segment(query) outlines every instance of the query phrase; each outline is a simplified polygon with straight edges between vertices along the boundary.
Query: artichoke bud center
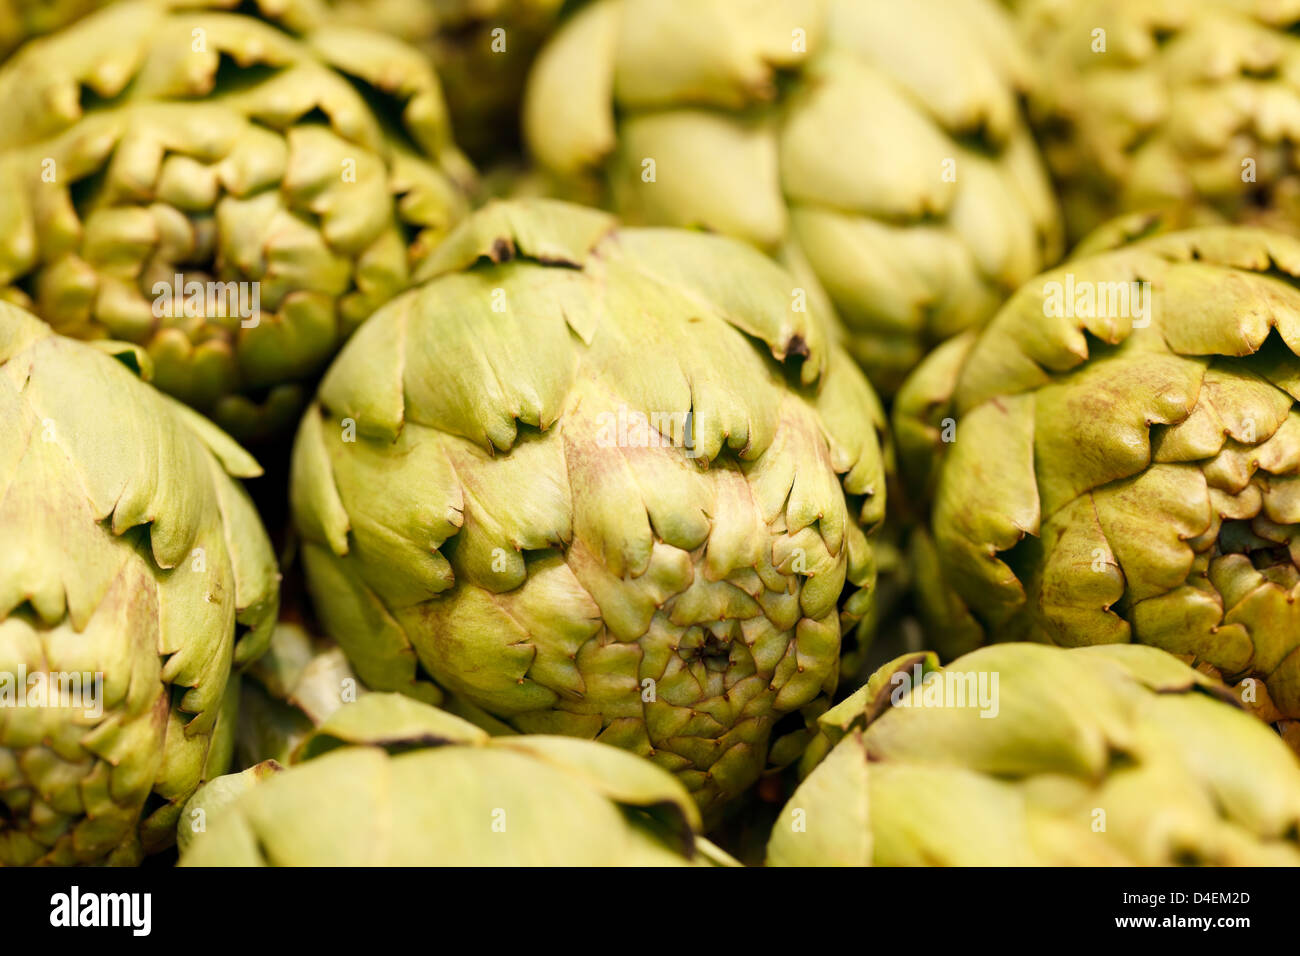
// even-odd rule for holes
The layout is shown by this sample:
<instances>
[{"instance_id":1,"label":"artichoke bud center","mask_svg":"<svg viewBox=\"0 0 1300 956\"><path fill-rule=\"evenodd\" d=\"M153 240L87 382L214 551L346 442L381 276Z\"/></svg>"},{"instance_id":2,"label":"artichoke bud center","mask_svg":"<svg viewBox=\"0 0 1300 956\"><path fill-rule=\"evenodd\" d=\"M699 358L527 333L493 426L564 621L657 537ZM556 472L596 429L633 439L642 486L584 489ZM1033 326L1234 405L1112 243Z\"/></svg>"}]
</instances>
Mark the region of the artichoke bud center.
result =
<instances>
[{"instance_id":1,"label":"artichoke bud center","mask_svg":"<svg viewBox=\"0 0 1300 956\"><path fill-rule=\"evenodd\" d=\"M678 655L688 662L700 661L710 670L724 671L730 663L733 641L739 638L739 621L717 621L689 626L678 646Z\"/></svg>"}]
</instances>

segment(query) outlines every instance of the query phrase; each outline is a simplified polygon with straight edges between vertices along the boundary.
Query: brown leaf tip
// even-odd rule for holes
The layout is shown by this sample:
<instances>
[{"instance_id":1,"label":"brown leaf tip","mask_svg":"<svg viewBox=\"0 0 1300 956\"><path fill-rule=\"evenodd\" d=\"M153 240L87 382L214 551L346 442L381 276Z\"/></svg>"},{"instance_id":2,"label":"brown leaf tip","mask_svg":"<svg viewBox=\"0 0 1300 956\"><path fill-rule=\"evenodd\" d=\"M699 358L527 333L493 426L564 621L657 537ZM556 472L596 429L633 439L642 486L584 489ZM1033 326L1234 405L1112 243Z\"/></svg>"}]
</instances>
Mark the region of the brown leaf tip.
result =
<instances>
[{"instance_id":1,"label":"brown leaf tip","mask_svg":"<svg viewBox=\"0 0 1300 956\"><path fill-rule=\"evenodd\" d=\"M515 246L508 238L502 237L498 237L493 242L489 254L492 262L499 264L511 261L515 256Z\"/></svg>"}]
</instances>

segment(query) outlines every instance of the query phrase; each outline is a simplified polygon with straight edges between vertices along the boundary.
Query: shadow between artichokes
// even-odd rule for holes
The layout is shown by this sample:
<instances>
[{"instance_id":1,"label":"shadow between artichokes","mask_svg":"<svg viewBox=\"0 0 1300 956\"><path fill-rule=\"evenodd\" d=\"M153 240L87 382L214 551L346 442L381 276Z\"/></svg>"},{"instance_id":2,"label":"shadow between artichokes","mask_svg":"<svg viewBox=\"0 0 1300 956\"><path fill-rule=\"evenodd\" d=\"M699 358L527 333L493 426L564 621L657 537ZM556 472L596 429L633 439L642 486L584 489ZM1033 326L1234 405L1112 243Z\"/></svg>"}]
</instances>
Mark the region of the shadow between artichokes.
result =
<instances>
[{"instance_id":1,"label":"shadow between artichokes","mask_svg":"<svg viewBox=\"0 0 1300 956\"><path fill-rule=\"evenodd\" d=\"M519 106L529 66L544 41L557 25L567 0L328 0L332 11L343 21L391 32L426 52L437 69L459 145L478 163L489 163L519 151Z\"/></svg>"},{"instance_id":2,"label":"shadow between artichokes","mask_svg":"<svg viewBox=\"0 0 1300 956\"><path fill-rule=\"evenodd\" d=\"M1279 738L1233 703L1229 691L1157 649L1136 644L1064 649L1032 644L1001 644L973 652L941 668L933 653L907 655L879 670L863 688L821 717L824 736L811 754L826 755L796 791L773 831L767 852L770 865L1096 866L1101 865L1300 865L1300 764Z\"/></svg>"},{"instance_id":3,"label":"shadow between artichokes","mask_svg":"<svg viewBox=\"0 0 1300 956\"><path fill-rule=\"evenodd\" d=\"M258 464L210 422L138 380L149 368L147 354L125 343L85 344L53 334L48 326L11 305L0 303L0 561L0 864L131 864L172 844L181 807L202 781L226 771L233 746L239 687L233 673L265 650L277 612L278 578L270 543L249 500L234 478L259 474Z\"/></svg>"},{"instance_id":4,"label":"shadow between artichokes","mask_svg":"<svg viewBox=\"0 0 1300 956\"><path fill-rule=\"evenodd\" d=\"M1300 306L1300 242L1285 235L1247 227L1212 227L1150 237L1076 260L1027 283L981 331L953 340L927 359L904 388L894 412L902 473L916 486L934 487L929 527L913 536L911 554L930 637L941 654L954 657L992 639L1043 640L1067 646L1132 641L1157 646L1243 683L1243 696L1268 719L1300 717ZM1146 317L1119 307L1141 291L1133 282L1150 284Z\"/></svg>"},{"instance_id":5,"label":"shadow between artichokes","mask_svg":"<svg viewBox=\"0 0 1300 956\"><path fill-rule=\"evenodd\" d=\"M457 717L399 694L373 693L338 709L300 745L287 772L274 760L207 784L188 803L178 833L182 866L306 865L311 866L634 866L735 865L731 859L699 836L700 813L682 785L665 771L619 749L588 741L552 736L495 737Z\"/></svg>"},{"instance_id":6,"label":"shadow between artichokes","mask_svg":"<svg viewBox=\"0 0 1300 956\"><path fill-rule=\"evenodd\" d=\"M420 52L384 34L334 23L318 0L128 0L109 6L50 36L30 42L0 68L0 295L31 310L65 335L131 341L150 353L155 385L202 411L241 439L263 438L284 432L301 415L314 378L356 326L411 282L412 271L465 213L472 170L453 144L436 74Z\"/></svg>"},{"instance_id":7,"label":"shadow between artichokes","mask_svg":"<svg viewBox=\"0 0 1300 956\"><path fill-rule=\"evenodd\" d=\"M677 773L705 809L747 788L767 765L794 761L837 682L841 636L869 611L876 569L869 536L885 510L880 406L860 370L828 338L828 322L791 276L743 242L672 229L622 229L605 213L553 201L493 203L466 221L426 263L423 285L377 311L330 368L295 442L291 498L308 584L321 623L372 690L400 691L516 731L580 736L626 747Z\"/></svg>"},{"instance_id":8,"label":"shadow between artichokes","mask_svg":"<svg viewBox=\"0 0 1300 956\"><path fill-rule=\"evenodd\" d=\"M597 194L631 224L695 227L739 237L779 257L806 282L824 288L846 328L845 343L881 393L892 394L910 368L936 343L986 318L1015 288L1061 254L1061 229L1054 197L1018 105L1033 71L1007 13L991 0L802 0L747 5L728 0L597 0L570 18L537 56L522 105L525 141L534 158L569 198Z\"/></svg>"},{"instance_id":9,"label":"shadow between artichokes","mask_svg":"<svg viewBox=\"0 0 1300 956\"><path fill-rule=\"evenodd\" d=\"M241 683L240 717L235 744L235 768L244 769L269 761L288 764L295 750L309 734L339 708L370 692L359 680L339 647L328 640L312 635L300 625L282 621L275 627L267 650L249 669Z\"/></svg>"}]
</instances>

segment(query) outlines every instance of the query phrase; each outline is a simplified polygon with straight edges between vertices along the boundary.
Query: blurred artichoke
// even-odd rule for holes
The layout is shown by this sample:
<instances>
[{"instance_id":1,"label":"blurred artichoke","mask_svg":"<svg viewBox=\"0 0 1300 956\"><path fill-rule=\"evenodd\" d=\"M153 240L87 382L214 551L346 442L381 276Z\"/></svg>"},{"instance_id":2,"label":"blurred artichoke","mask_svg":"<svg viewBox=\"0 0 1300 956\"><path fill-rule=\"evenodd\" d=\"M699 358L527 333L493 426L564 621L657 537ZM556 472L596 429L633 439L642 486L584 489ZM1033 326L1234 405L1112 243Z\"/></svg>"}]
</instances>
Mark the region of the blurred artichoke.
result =
<instances>
[{"instance_id":1,"label":"blurred artichoke","mask_svg":"<svg viewBox=\"0 0 1300 956\"><path fill-rule=\"evenodd\" d=\"M764 4L716 0L598 0L568 21L536 60L524 102L524 137L536 160L559 179L561 192L586 197L593 176L608 186L606 200L630 222L696 227L739 237L781 257L805 280L822 285L848 329L847 345L877 387L889 394L930 346L989 316L1012 290L1059 256L1061 237L1055 201L1018 108L1031 71L1007 14L992 0L787 0Z\"/></svg>"},{"instance_id":2,"label":"blurred artichoke","mask_svg":"<svg viewBox=\"0 0 1300 956\"><path fill-rule=\"evenodd\" d=\"M1210 227L1152 237L1076 260L1025 285L982 331L955 340L926 360L900 395L894 418L906 473L916 485L936 475L930 534L913 535L913 558L931 638L941 653L953 657L991 639L1033 639L1068 645L1137 641L1212 667L1230 681L1252 678L1241 690L1268 718L1300 716L1300 399L1300 242L1284 235L1247 227Z\"/></svg>"},{"instance_id":3,"label":"blurred artichoke","mask_svg":"<svg viewBox=\"0 0 1300 956\"><path fill-rule=\"evenodd\" d=\"M0 864L132 863L171 844L181 808L202 780L225 772L231 753L239 685L230 672L254 659L266 646L277 611L277 573L269 542L246 495L232 477L258 474L257 464L209 422L140 382L131 369L147 369L148 357L129 346L93 347L54 335L46 324L0 302L0 564Z\"/></svg>"},{"instance_id":4,"label":"blurred artichoke","mask_svg":"<svg viewBox=\"0 0 1300 956\"><path fill-rule=\"evenodd\" d=\"M109 0L0 0L0 60L8 55L21 44L30 38L52 32L105 4Z\"/></svg>"},{"instance_id":5,"label":"blurred artichoke","mask_svg":"<svg viewBox=\"0 0 1300 956\"><path fill-rule=\"evenodd\" d=\"M112 5L52 36L28 44L0 70L0 185L0 295L29 306L58 331L81 338L109 337L141 344L153 359L156 385L200 409L242 438L271 435L300 415L309 383L355 326L410 283L412 271L463 214L470 169L452 144L436 77L421 53L383 34L323 23L315 0L258 0L256 7L230 0L136 0Z\"/></svg>"},{"instance_id":6,"label":"blurred artichoke","mask_svg":"<svg viewBox=\"0 0 1300 956\"><path fill-rule=\"evenodd\" d=\"M310 733L340 707L367 693L339 647L332 642L309 634L300 624L280 623L275 628L268 649L249 670L241 685L240 721L236 738L236 766L246 768L268 760L288 763L294 751Z\"/></svg>"},{"instance_id":7,"label":"blurred artichoke","mask_svg":"<svg viewBox=\"0 0 1300 956\"><path fill-rule=\"evenodd\" d=\"M529 66L543 42L557 24L565 0L329 0L338 15L347 22L376 27L395 34L427 51L438 70L459 144L477 161L488 163L519 146L519 106Z\"/></svg>"},{"instance_id":8,"label":"blurred artichoke","mask_svg":"<svg viewBox=\"0 0 1300 956\"><path fill-rule=\"evenodd\" d=\"M183 866L309 865L468 866L641 865L729 864L728 857L699 838L700 814L683 787L667 773L615 748L565 737L493 737L457 717L397 694L371 694L336 711L298 750L298 765L282 773L274 762L207 784L189 803L179 829Z\"/></svg>"},{"instance_id":9,"label":"blurred artichoke","mask_svg":"<svg viewBox=\"0 0 1300 956\"><path fill-rule=\"evenodd\" d=\"M1217 220L1246 221L1293 229L1300 207L1300 83L1300 2L1251 0L1021 0L1019 14L1030 47L1042 69L1032 108L1048 164L1059 182L1069 233L1076 239L1112 215L1128 210L1161 209L1176 213L1187 224Z\"/></svg>"},{"instance_id":10,"label":"blurred artichoke","mask_svg":"<svg viewBox=\"0 0 1300 956\"><path fill-rule=\"evenodd\" d=\"M744 243L682 230L620 228L604 213L551 200L491 204L465 222L425 265L426 284L385 306L358 332L327 373L295 441L291 497L308 582L320 619L370 689L403 691L452 708L470 704L518 731L577 735L627 747L678 773L705 808L748 787L763 769L778 720L792 714L790 733L770 748L772 763L793 761L836 684L842 633L869 611L875 572L869 535L885 509L880 405L860 371L828 338L828 322L781 269Z\"/></svg>"},{"instance_id":11,"label":"blurred artichoke","mask_svg":"<svg viewBox=\"0 0 1300 956\"><path fill-rule=\"evenodd\" d=\"M769 842L769 863L776 865L1300 865L1300 763L1275 735L1227 701L1225 689L1155 648L1124 644L1066 650L1030 644L1006 644L982 649L939 669L933 654L908 655L877 672L865 687L821 718L824 729L836 745L793 795Z\"/></svg>"}]
</instances>

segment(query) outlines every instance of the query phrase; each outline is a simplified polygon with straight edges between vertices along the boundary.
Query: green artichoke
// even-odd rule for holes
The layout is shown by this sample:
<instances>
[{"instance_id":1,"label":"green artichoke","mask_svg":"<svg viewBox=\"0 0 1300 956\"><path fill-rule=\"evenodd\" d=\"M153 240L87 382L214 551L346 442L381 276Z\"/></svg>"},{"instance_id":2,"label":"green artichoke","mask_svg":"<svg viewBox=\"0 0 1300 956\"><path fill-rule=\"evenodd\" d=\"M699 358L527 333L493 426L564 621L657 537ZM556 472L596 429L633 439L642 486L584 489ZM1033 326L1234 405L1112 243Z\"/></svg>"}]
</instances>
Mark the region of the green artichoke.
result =
<instances>
[{"instance_id":1,"label":"green artichoke","mask_svg":"<svg viewBox=\"0 0 1300 956\"><path fill-rule=\"evenodd\" d=\"M21 44L31 38L52 32L105 4L109 0L0 0L0 59L8 55Z\"/></svg>"},{"instance_id":2,"label":"green artichoke","mask_svg":"<svg viewBox=\"0 0 1300 956\"><path fill-rule=\"evenodd\" d=\"M698 227L742 238L777 256L826 291L847 328L846 344L879 389L890 394L930 346L985 318L1021 283L1058 258L1062 236L1054 199L1017 102L1032 72L1007 15L993 0L793 0L758 4L719 0L599 0L570 19L537 58L525 96L524 139L538 162L558 178L561 193L587 196L593 176L607 187L606 201L631 223Z\"/></svg>"},{"instance_id":3,"label":"green artichoke","mask_svg":"<svg viewBox=\"0 0 1300 956\"><path fill-rule=\"evenodd\" d=\"M1066 649L1029 644L1004 644L979 650L940 669L933 654L906 655L879 671L865 687L822 717L822 725L835 746L796 791L773 831L767 854L772 865L1300 865L1300 764L1275 734L1231 703L1226 689L1156 649L1135 644Z\"/></svg>"},{"instance_id":4,"label":"green artichoke","mask_svg":"<svg viewBox=\"0 0 1300 956\"><path fill-rule=\"evenodd\" d=\"M1069 233L1075 239L1122 211L1159 209L1177 214L1185 224L1228 220L1292 229L1300 209L1300 53L1300 4L1293 2L1232 2L1228 0L1021 0L1019 16L1029 45L1042 68L1032 94L1032 112L1049 166L1059 183Z\"/></svg>"},{"instance_id":5,"label":"green artichoke","mask_svg":"<svg viewBox=\"0 0 1300 956\"><path fill-rule=\"evenodd\" d=\"M904 470L915 486L935 478L929 529L913 536L912 555L930 636L943 655L955 656L993 639L1044 640L1064 646L1133 641L1160 647L1243 683L1242 693L1265 712L1300 718L1300 409L1300 240L1263 229L1220 226L1159 235L1076 260L1025 285L982 331L955 340L926 360L901 393L894 417Z\"/></svg>"},{"instance_id":6,"label":"green artichoke","mask_svg":"<svg viewBox=\"0 0 1300 956\"><path fill-rule=\"evenodd\" d=\"M698 837L701 816L684 788L667 773L614 747L562 737L492 737L462 719L397 694L371 694L336 711L296 752L297 765L282 773L274 762L208 784L191 799L177 834L185 866L315 865L464 866L645 865L728 864L734 861Z\"/></svg>"},{"instance_id":7,"label":"green artichoke","mask_svg":"<svg viewBox=\"0 0 1300 956\"><path fill-rule=\"evenodd\" d=\"M848 356L829 341L829 323L791 276L743 242L688 231L620 228L604 213L551 200L492 203L463 223L424 266L425 284L384 306L360 329L329 370L295 440L290 494L308 585L324 629L344 650L368 688L408 693L469 715L477 707L486 726L599 739L631 749L678 773L705 808L752 785L766 764L793 761L837 680L841 634L869 611L875 571L869 536L885 510L881 409L871 388Z\"/></svg>"},{"instance_id":8,"label":"green artichoke","mask_svg":"<svg viewBox=\"0 0 1300 956\"><path fill-rule=\"evenodd\" d=\"M356 325L410 284L412 271L463 214L470 168L452 144L436 77L421 53L386 35L326 23L314 0L260 0L255 7L232 0L137 0L112 5L52 36L30 43L0 69L0 296L26 305L61 332L80 338L108 337L140 344L152 357L155 384L209 415L241 438L268 437L299 418L314 377Z\"/></svg>"},{"instance_id":9,"label":"green artichoke","mask_svg":"<svg viewBox=\"0 0 1300 956\"><path fill-rule=\"evenodd\" d=\"M196 414L139 381L149 362L142 350L112 342L98 348L54 335L46 324L0 302L0 560L0 864L132 863L171 844L181 808L203 780L225 772L233 746L238 685L231 672L259 655L269 641L278 603L277 571L269 542L248 498L232 477L259 474L257 464L226 436Z\"/></svg>"}]
</instances>

